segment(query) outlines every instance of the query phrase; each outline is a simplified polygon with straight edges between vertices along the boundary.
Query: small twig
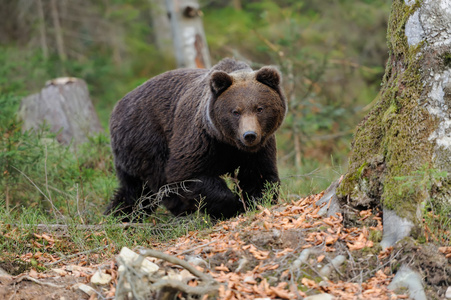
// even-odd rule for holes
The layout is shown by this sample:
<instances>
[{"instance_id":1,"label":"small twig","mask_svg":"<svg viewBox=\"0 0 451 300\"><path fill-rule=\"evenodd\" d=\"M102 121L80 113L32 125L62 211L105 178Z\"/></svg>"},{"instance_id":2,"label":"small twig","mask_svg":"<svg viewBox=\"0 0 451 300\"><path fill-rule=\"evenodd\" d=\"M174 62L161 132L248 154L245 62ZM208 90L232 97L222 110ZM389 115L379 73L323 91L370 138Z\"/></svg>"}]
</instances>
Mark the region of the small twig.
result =
<instances>
[{"instance_id":1,"label":"small twig","mask_svg":"<svg viewBox=\"0 0 451 300\"><path fill-rule=\"evenodd\" d=\"M124 298L119 295L128 289L124 288L126 282L129 284L134 297L132 298L138 300L143 299L143 298L137 295L136 292L138 290L136 286L138 284L139 286L139 281L137 281L132 278L132 273L136 276L140 276L135 268L128 266L120 256L119 255L116 259L119 265L125 266L128 271L124 273L124 276L119 276L116 292L116 296L118 300ZM125 275L125 279L124 281L124 277Z\"/></svg>"},{"instance_id":2,"label":"small twig","mask_svg":"<svg viewBox=\"0 0 451 300\"><path fill-rule=\"evenodd\" d=\"M59 263L65 260L82 255L98 251L98 250L102 250L108 247L108 245L107 245L96 248L84 251L73 254L66 256L63 258L53 262L43 264L46 266L51 266Z\"/></svg>"},{"instance_id":3,"label":"small twig","mask_svg":"<svg viewBox=\"0 0 451 300\"><path fill-rule=\"evenodd\" d=\"M295 175L290 175L280 178L283 179L298 178L305 177L309 177L324 178L324 176L315 175L318 173L324 170L325 169L316 168L316 169L310 172L305 174Z\"/></svg>"},{"instance_id":4,"label":"small twig","mask_svg":"<svg viewBox=\"0 0 451 300\"><path fill-rule=\"evenodd\" d=\"M243 205L244 211L248 211L248 206L247 208L246 202L244 199L243 195L243 191L240 186L239 183L239 181L237 177L238 174L236 172L234 175L230 177L231 180L235 186L236 190L237 188L237 193L239 198Z\"/></svg>"},{"instance_id":5,"label":"small twig","mask_svg":"<svg viewBox=\"0 0 451 300\"><path fill-rule=\"evenodd\" d=\"M52 197L48 187L48 180L47 163L48 153L47 149L47 145L46 143L44 148L45 156L44 165L45 179L45 183L46 191L48 195L48 198L50 202L52 205L53 209L54 209ZM56 218L56 215L55 216Z\"/></svg>"},{"instance_id":6,"label":"small twig","mask_svg":"<svg viewBox=\"0 0 451 300\"><path fill-rule=\"evenodd\" d=\"M210 294L217 291L218 287L217 285L209 284L210 285L198 286L194 287L185 284L180 281L176 280L164 280L162 279L152 284L152 289L157 290L159 290L165 288L169 288L178 290L187 294L196 295L201 295Z\"/></svg>"},{"instance_id":7,"label":"small twig","mask_svg":"<svg viewBox=\"0 0 451 300\"><path fill-rule=\"evenodd\" d=\"M211 244L217 241L212 240L214 241L211 241L205 244L199 245L190 249L188 249L178 254L179 255L183 255L191 252L197 249L202 248Z\"/></svg>"},{"instance_id":8,"label":"small twig","mask_svg":"<svg viewBox=\"0 0 451 300\"><path fill-rule=\"evenodd\" d=\"M327 280L328 279L324 276L318 271L309 263L304 264L308 267L315 273L323 280Z\"/></svg>"},{"instance_id":9,"label":"small twig","mask_svg":"<svg viewBox=\"0 0 451 300\"><path fill-rule=\"evenodd\" d=\"M23 172L17 168L13 166L12 167L16 170L28 180L29 180L32 185L39 191L50 204L52 208L53 212L55 216L55 219L58 219L56 213L58 211L56 207L54 205L52 201L37 185Z\"/></svg>"},{"instance_id":10,"label":"small twig","mask_svg":"<svg viewBox=\"0 0 451 300\"><path fill-rule=\"evenodd\" d=\"M362 272L358 275L347 281L349 282L353 282L360 277L365 277L370 274L372 273L376 273L377 271L382 269L393 261L394 257L395 258L401 253L402 249L401 249L388 260L384 264L380 265L375 269L371 269L362 274Z\"/></svg>"},{"instance_id":11,"label":"small twig","mask_svg":"<svg viewBox=\"0 0 451 300\"><path fill-rule=\"evenodd\" d=\"M355 261L351 253L348 248L349 247L344 247L344 248L346 251L349 257L348 261L351 263L351 271L354 273L353 276L356 276L356 273L354 267L355 269Z\"/></svg>"},{"instance_id":12,"label":"small twig","mask_svg":"<svg viewBox=\"0 0 451 300\"><path fill-rule=\"evenodd\" d=\"M63 191L60 190L50 185L48 185L48 188L57 192L66 196L67 197L71 197L72 195Z\"/></svg>"},{"instance_id":13,"label":"small twig","mask_svg":"<svg viewBox=\"0 0 451 300\"><path fill-rule=\"evenodd\" d=\"M9 296L9 300L11 300L15 298L16 298L17 290L16 284L14 284L14 290L10 297Z\"/></svg>"},{"instance_id":14,"label":"small twig","mask_svg":"<svg viewBox=\"0 0 451 300\"><path fill-rule=\"evenodd\" d=\"M151 285L146 285L146 288L141 287L139 283L142 281L136 280L136 276L140 277L144 275L139 272L131 265L127 265L120 256L117 259L118 264L125 267L127 271L121 276L119 276L118 285L116 296L132 291L134 299L144 299L143 296L150 291L148 290L162 292L167 294L162 299L171 299L180 292L190 295L197 295L216 294L220 284L209 275L203 273L187 262L176 257L159 251L148 249L141 249L137 252L141 255L141 259L148 256L164 260L168 262L182 267L201 280L201 282L198 286L194 287L180 281L171 279L162 279L150 278ZM124 287L125 281L131 286L128 288Z\"/></svg>"},{"instance_id":15,"label":"small twig","mask_svg":"<svg viewBox=\"0 0 451 300\"><path fill-rule=\"evenodd\" d=\"M336 264L332 263L332 260L327 257L325 258L327 259L329 263L341 277L345 277L344 276L340 271L335 265Z\"/></svg>"},{"instance_id":16,"label":"small twig","mask_svg":"<svg viewBox=\"0 0 451 300\"><path fill-rule=\"evenodd\" d=\"M26 275L17 279L16 283L18 283L26 279L27 280L34 282L41 285L44 285L55 288L64 288L64 286L57 285L52 283L40 281L37 279L31 277L27 275Z\"/></svg>"},{"instance_id":17,"label":"small twig","mask_svg":"<svg viewBox=\"0 0 451 300\"><path fill-rule=\"evenodd\" d=\"M200 271L190 264L189 263L174 256L169 255L156 250L148 249L141 249L140 248L139 253L144 256L149 256L164 260L182 267L189 271L192 274L200 279L205 282L208 282L216 284L217 282L210 276Z\"/></svg>"},{"instance_id":18,"label":"small twig","mask_svg":"<svg viewBox=\"0 0 451 300\"><path fill-rule=\"evenodd\" d=\"M80 212L79 205L79 198L80 200L79 194L78 183L74 186L76 186L76 201L77 213L79 217L81 222L84 225L85 224L82 216Z\"/></svg>"},{"instance_id":19,"label":"small twig","mask_svg":"<svg viewBox=\"0 0 451 300\"><path fill-rule=\"evenodd\" d=\"M37 230L45 231L49 230L54 231L67 231L70 227L79 230L91 230L96 231L96 230L115 229L141 228L154 227L155 230L173 230L173 228L165 228L162 226L157 226L153 224L149 223L131 223L111 224L89 225L76 225L72 226L64 224L26 224L8 223L4 225L15 227L29 227L34 228Z\"/></svg>"}]
</instances>

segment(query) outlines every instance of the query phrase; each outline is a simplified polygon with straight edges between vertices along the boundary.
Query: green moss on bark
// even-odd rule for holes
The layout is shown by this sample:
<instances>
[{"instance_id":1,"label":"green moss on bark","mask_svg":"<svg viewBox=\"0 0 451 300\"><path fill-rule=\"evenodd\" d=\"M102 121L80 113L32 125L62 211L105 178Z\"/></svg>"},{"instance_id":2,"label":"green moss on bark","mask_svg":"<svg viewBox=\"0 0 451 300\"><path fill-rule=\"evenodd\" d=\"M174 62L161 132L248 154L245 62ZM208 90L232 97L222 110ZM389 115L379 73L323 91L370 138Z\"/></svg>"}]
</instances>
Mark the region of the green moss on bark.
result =
<instances>
[{"instance_id":1,"label":"green moss on bark","mask_svg":"<svg viewBox=\"0 0 451 300\"><path fill-rule=\"evenodd\" d=\"M451 53L447 52L442 55L443 63L445 67L451 67Z\"/></svg>"},{"instance_id":2,"label":"green moss on bark","mask_svg":"<svg viewBox=\"0 0 451 300\"><path fill-rule=\"evenodd\" d=\"M423 90L422 75L420 69L423 58L420 51L423 45L409 46L405 34L405 26L408 19L420 5L420 0L411 6L407 6L403 0L394 0L387 35L389 55L379 101L365 119L359 125L354 139L348 172L337 190L339 197L349 200L353 206L366 205L374 202L381 203L387 208L395 210L399 215L413 220L417 212L418 203L425 199L422 191L413 193L405 189L398 177L409 176L420 169L425 165L431 165L433 145L427 140L436 127L436 122L419 103Z\"/></svg>"}]
</instances>

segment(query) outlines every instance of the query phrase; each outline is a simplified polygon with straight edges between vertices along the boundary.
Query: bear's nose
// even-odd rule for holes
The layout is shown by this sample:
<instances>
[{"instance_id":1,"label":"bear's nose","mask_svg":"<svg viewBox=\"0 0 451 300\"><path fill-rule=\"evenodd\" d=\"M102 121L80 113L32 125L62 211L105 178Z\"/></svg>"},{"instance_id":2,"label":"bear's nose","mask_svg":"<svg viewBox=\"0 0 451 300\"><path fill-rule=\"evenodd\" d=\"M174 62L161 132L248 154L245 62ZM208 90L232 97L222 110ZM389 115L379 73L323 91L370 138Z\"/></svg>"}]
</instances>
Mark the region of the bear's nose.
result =
<instances>
[{"instance_id":1,"label":"bear's nose","mask_svg":"<svg viewBox=\"0 0 451 300\"><path fill-rule=\"evenodd\" d=\"M248 131L243 134L243 136L244 140L248 143L252 143L256 140L257 136L256 132L252 131Z\"/></svg>"}]
</instances>

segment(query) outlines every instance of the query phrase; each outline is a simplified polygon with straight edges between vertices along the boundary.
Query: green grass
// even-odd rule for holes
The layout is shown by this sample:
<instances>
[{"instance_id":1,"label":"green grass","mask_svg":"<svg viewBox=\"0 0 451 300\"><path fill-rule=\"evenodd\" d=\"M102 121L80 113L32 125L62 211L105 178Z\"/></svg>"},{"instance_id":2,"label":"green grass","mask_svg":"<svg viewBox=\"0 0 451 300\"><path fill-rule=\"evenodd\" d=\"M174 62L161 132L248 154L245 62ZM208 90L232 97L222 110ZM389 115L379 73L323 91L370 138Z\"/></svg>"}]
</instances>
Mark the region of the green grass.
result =
<instances>
[{"instance_id":1,"label":"green grass","mask_svg":"<svg viewBox=\"0 0 451 300\"><path fill-rule=\"evenodd\" d=\"M2 187L0 207L0 263L16 261L19 266L23 263L16 257L29 253L49 253L57 259L61 259L70 254L87 251L88 260L95 262L100 259L96 252L112 256L125 246L132 248L136 246L152 247L157 243L174 239L195 230L199 230L211 227L213 223L208 216L199 211L187 217L174 217L162 207L158 208L154 214L146 217L143 223L129 227L125 226L112 216L103 216L102 212L117 183L111 163L112 159L108 144L108 137L98 136L93 138L86 144L78 148L77 152L71 152L65 147L55 143L50 147L38 143L27 151L35 151L38 146L48 150L41 151L35 160L36 165L48 164L40 168L22 166L23 170L14 167L17 172L11 174L8 179L23 187L23 190L10 189L10 206L6 208L5 197L5 188ZM296 193L306 195L313 191L319 191L330 184L330 175L337 176L330 168L320 171L310 172L304 176L288 176L282 180L281 201L286 201L292 193L288 184L297 185ZM275 187L269 187L260 205L270 207ZM46 240L40 237L44 232L56 240L51 246ZM252 214L257 206L248 207L248 213ZM51 267L43 263L39 263L40 268ZM281 170L282 173L288 173L293 170ZM60 224L57 229L54 224ZM37 138L30 135L30 139Z\"/></svg>"},{"instance_id":2,"label":"green grass","mask_svg":"<svg viewBox=\"0 0 451 300\"><path fill-rule=\"evenodd\" d=\"M77 253L85 253L87 262L100 263L103 257L108 257L114 255L124 246L131 248L138 246L153 248L159 243L168 241L189 233L191 231L209 228L212 224L207 216L198 212L186 217L176 218L170 215L163 209L158 209L156 213L147 219L145 223L126 226L111 216L103 217L104 221L99 224L82 224L81 218L65 216L57 219L41 211L28 207L22 207L7 211L4 203L0 203L0 250L0 267L6 264L10 268L22 266L18 272L23 271L23 266L32 267L29 259L25 259L23 255L52 255L55 260L69 261L72 256L77 257ZM36 261L37 271L53 267L52 261ZM48 236L55 241L51 243L41 236Z\"/></svg>"},{"instance_id":3,"label":"green grass","mask_svg":"<svg viewBox=\"0 0 451 300\"><path fill-rule=\"evenodd\" d=\"M123 226L118 220L110 216L104 216L103 212L117 185L108 135L102 134L92 137L84 144L77 146L76 150L59 144L54 140L55 134L51 133L44 127L36 132L21 132L20 123L15 119L14 112L18 106L20 98L11 94L1 94L0 101L4 108L0 114L0 263L11 262L28 253L45 253L53 255L59 260L69 254L88 251L114 254L124 246L133 247L138 245L147 246L178 237L191 231L211 226L211 221L204 215L199 213L183 218L174 218L162 208L146 219L145 224L128 227ZM50 245L46 239L41 237L44 232L49 235L56 241ZM96 260L99 255L87 255Z\"/></svg>"},{"instance_id":4,"label":"green grass","mask_svg":"<svg viewBox=\"0 0 451 300\"><path fill-rule=\"evenodd\" d=\"M345 173L346 165L326 165L328 164L321 165L316 161L306 162L300 169L292 167L284 166L279 167L279 171L282 183L281 192L281 198L289 200L291 198L302 197L322 192L333 182L337 180L341 175Z\"/></svg>"},{"instance_id":5,"label":"green grass","mask_svg":"<svg viewBox=\"0 0 451 300\"><path fill-rule=\"evenodd\" d=\"M0 192L1 248L8 253L14 252L21 253L41 251L28 241L34 233L43 232L42 228L37 229L37 224L60 224L64 226L66 249L59 249L63 252L83 251L109 245L110 251L116 251L123 246L141 245L175 238L188 232L210 226L211 222L208 216L199 212L185 218L175 218L162 208L145 220L150 226L127 228L117 226L118 221L112 217L105 217L102 213L117 185L109 143L109 138L102 134L93 137L86 143L77 148L75 152L64 146L52 141L53 135L44 129L37 133L27 133L23 134L12 126L7 127L1 141L3 145L1 155L6 158L1 166L2 170ZM311 171L307 167L305 175L286 175L296 171L288 169L281 169L282 177L281 199L288 200L290 194L307 195L314 192L319 192L328 186L332 180L339 176L332 168ZM262 201L264 207L270 206L275 187L269 187ZM8 236L8 231L14 231L15 236ZM88 226L102 223L102 227L96 226ZM52 233L50 228L44 232Z\"/></svg>"},{"instance_id":6,"label":"green grass","mask_svg":"<svg viewBox=\"0 0 451 300\"><path fill-rule=\"evenodd\" d=\"M451 213L451 208L448 203L442 203L438 201L434 201L434 199L430 199L425 203L423 211L424 235L426 241L436 243L443 246L451 246L451 221L450 217Z\"/></svg>"}]
</instances>

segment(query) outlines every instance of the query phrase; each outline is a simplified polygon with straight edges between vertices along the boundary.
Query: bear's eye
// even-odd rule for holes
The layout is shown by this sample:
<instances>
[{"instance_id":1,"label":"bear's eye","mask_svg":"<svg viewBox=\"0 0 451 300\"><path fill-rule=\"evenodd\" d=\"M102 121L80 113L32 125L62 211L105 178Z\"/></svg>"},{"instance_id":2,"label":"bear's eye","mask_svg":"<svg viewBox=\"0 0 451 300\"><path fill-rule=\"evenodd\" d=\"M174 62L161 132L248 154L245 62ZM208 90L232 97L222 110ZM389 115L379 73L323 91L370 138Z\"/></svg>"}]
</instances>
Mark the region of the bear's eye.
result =
<instances>
[{"instance_id":1,"label":"bear's eye","mask_svg":"<svg viewBox=\"0 0 451 300\"><path fill-rule=\"evenodd\" d=\"M262 107L258 107L257 109L257 113L262 113L263 112L263 108Z\"/></svg>"},{"instance_id":2,"label":"bear's eye","mask_svg":"<svg viewBox=\"0 0 451 300\"><path fill-rule=\"evenodd\" d=\"M240 116L240 112L237 110L233 110L232 113L234 116Z\"/></svg>"}]
</instances>

